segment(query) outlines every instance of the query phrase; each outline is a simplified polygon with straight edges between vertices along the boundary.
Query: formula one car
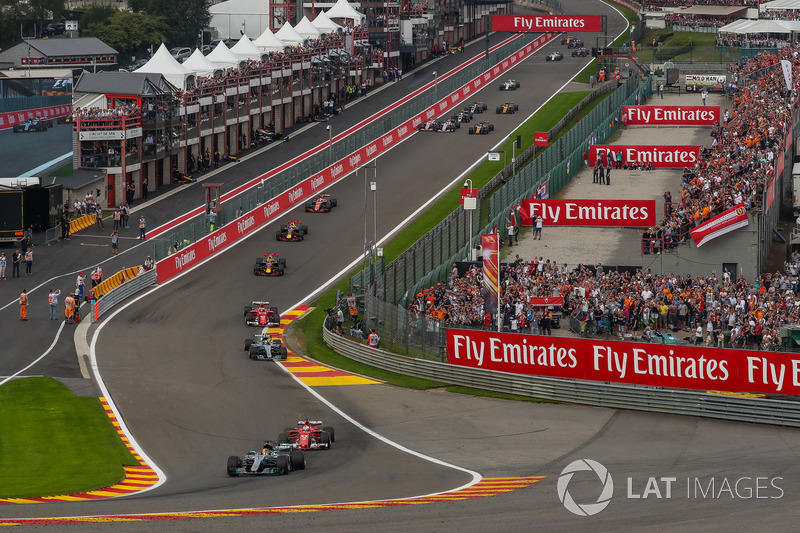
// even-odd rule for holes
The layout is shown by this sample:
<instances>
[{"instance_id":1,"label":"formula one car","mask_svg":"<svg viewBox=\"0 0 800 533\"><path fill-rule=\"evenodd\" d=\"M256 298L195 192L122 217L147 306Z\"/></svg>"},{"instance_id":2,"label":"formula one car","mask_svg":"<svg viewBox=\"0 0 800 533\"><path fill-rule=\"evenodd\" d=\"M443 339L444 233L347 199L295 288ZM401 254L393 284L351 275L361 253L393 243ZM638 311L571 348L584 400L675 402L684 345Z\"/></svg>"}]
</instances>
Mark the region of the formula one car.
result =
<instances>
[{"instance_id":1,"label":"formula one car","mask_svg":"<svg viewBox=\"0 0 800 533\"><path fill-rule=\"evenodd\" d=\"M585 48L581 48L574 50L571 55L573 57L588 57L589 53L587 49Z\"/></svg>"},{"instance_id":2,"label":"formula one car","mask_svg":"<svg viewBox=\"0 0 800 533\"><path fill-rule=\"evenodd\" d=\"M267 327L268 326L280 326L280 317L277 307L270 307L269 302L263 301L255 301L250 306L244 306L245 324L249 326Z\"/></svg>"},{"instance_id":3,"label":"formula one car","mask_svg":"<svg viewBox=\"0 0 800 533\"><path fill-rule=\"evenodd\" d=\"M278 440L278 444L288 444L297 449L307 450L308 449L330 449L331 443L335 442L335 433L333 427L322 427L322 421L314 421L306 419L298 422L298 427L292 428L285 428L284 432L279 435Z\"/></svg>"},{"instance_id":4,"label":"formula one car","mask_svg":"<svg viewBox=\"0 0 800 533\"><path fill-rule=\"evenodd\" d=\"M441 125L438 120L434 119L430 120L426 120L418 126L418 131L426 131L435 132L441 130Z\"/></svg>"},{"instance_id":5,"label":"formula one car","mask_svg":"<svg viewBox=\"0 0 800 533\"><path fill-rule=\"evenodd\" d=\"M509 79L505 81L500 85L500 90L503 91L515 90L519 88L521 84L517 81L513 79Z\"/></svg>"},{"instance_id":6,"label":"formula one car","mask_svg":"<svg viewBox=\"0 0 800 533\"><path fill-rule=\"evenodd\" d=\"M286 262L285 258L279 258L277 254L264 254L264 257L257 258L254 268L254 274L257 276L282 276L284 273Z\"/></svg>"},{"instance_id":7,"label":"formula one car","mask_svg":"<svg viewBox=\"0 0 800 533\"><path fill-rule=\"evenodd\" d=\"M487 103L479 102L474 102L464 108L463 111L472 115L480 113L488 109Z\"/></svg>"},{"instance_id":8,"label":"formula one car","mask_svg":"<svg viewBox=\"0 0 800 533\"><path fill-rule=\"evenodd\" d=\"M507 102L496 108L496 114L512 114L519 110L519 106L512 102Z\"/></svg>"},{"instance_id":9,"label":"formula one car","mask_svg":"<svg viewBox=\"0 0 800 533\"><path fill-rule=\"evenodd\" d=\"M73 121L73 117L70 113L66 115L58 116L56 120L57 124L71 124Z\"/></svg>"},{"instance_id":10,"label":"formula one car","mask_svg":"<svg viewBox=\"0 0 800 533\"><path fill-rule=\"evenodd\" d=\"M308 234L308 229L307 225L302 225L300 221L289 221L286 225L281 225L279 230L276 233L276 239L279 241L291 242L304 240L306 234Z\"/></svg>"},{"instance_id":11,"label":"formula one car","mask_svg":"<svg viewBox=\"0 0 800 533\"><path fill-rule=\"evenodd\" d=\"M574 39L567 44L567 47L571 49L575 49L584 47L584 44L582 40L578 39Z\"/></svg>"},{"instance_id":12,"label":"formula one car","mask_svg":"<svg viewBox=\"0 0 800 533\"><path fill-rule=\"evenodd\" d=\"M574 36L566 36L561 40L561 44L564 45L568 45L568 44L576 39Z\"/></svg>"},{"instance_id":13,"label":"formula one car","mask_svg":"<svg viewBox=\"0 0 800 533\"><path fill-rule=\"evenodd\" d=\"M332 208L337 206L337 198L332 198L330 194L320 194L316 199L309 201L305 204L305 212L329 212Z\"/></svg>"},{"instance_id":14,"label":"formula one car","mask_svg":"<svg viewBox=\"0 0 800 533\"><path fill-rule=\"evenodd\" d=\"M470 113L462 111L457 113L451 117L450 121L456 122L460 124L465 123L469 123L473 117Z\"/></svg>"},{"instance_id":15,"label":"formula one car","mask_svg":"<svg viewBox=\"0 0 800 533\"><path fill-rule=\"evenodd\" d=\"M50 127L52 127L52 121L38 118L33 118L21 123L14 124L12 129L14 133L39 132L45 131Z\"/></svg>"},{"instance_id":16,"label":"formula one car","mask_svg":"<svg viewBox=\"0 0 800 533\"><path fill-rule=\"evenodd\" d=\"M494 130L494 126L488 122L482 121L474 126L470 127L468 133L471 134L487 134Z\"/></svg>"},{"instance_id":17,"label":"formula one car","mask_svg":"<svg viewBox=\"0 0 800 533\"><path fill-rule=\"evenodd\" d=\"M454 132L455 130L460 128L460 123L449 119L440 123L440 127L438 132Z\"/></svg>"},{"instance_id":18,"label":"formula one car","mask_svg":"<svg viewBox=\"0 0 800 533\"><path fill-rule=\"evenodd\" d=\"M281 340L264 334L253 335L253 339L245 339L244 350L249 352L250 359L259 360L286 360L288 356L288 351L286 347L282 346Z\"/></svg>"},{"instance_id":19,"label":"formula one car","mask_svg":"<svg viewBox=\"0 0 800 533\"><path fill-rule=\"evenodd\" d=\"M563 54L560 52L552 52L546 57L546 61L559 61L563 59Z\"/></svg>"},{"instance_id":20,"label":"formula one car","mask_svg":"<svg viewBox=\"0 0 800 533\"><path fill-rule=\"evenodd\" d=\"M294 449L290 446L278 444L271 441L266 441L260 451L250 451L240 456L229 456L227 463L227 474L233 477L243 475L284 475L293 470L303 470L306 466L306 458L303 451Z\"/></svg>"}]
</instances>

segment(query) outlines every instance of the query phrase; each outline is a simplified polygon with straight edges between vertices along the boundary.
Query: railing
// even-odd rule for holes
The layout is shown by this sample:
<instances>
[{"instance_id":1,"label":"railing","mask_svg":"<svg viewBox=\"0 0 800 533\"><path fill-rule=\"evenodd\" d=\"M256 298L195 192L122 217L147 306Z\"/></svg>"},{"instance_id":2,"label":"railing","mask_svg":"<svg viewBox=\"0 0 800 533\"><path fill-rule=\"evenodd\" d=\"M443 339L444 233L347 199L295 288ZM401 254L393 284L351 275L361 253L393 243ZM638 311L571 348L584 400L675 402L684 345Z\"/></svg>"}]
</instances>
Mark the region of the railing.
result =
<instances>
[{"instance_id":1,"label":"railing","mask_svg":"<svg viewBox=\"0 0 800 533\"><path fill-rule=\"evenodd\" d=\"M748 397L716 393L716 391L698 391L649 387L514 374L459 366L446 363L403 356L372 348L336 335L323 327L323 341L338 353L366 365L400 374L456 385L509 394L602 407L696 416L710 418L795 427L800 427L800 402L760 397Z\"/></svg>"}]
</instances>

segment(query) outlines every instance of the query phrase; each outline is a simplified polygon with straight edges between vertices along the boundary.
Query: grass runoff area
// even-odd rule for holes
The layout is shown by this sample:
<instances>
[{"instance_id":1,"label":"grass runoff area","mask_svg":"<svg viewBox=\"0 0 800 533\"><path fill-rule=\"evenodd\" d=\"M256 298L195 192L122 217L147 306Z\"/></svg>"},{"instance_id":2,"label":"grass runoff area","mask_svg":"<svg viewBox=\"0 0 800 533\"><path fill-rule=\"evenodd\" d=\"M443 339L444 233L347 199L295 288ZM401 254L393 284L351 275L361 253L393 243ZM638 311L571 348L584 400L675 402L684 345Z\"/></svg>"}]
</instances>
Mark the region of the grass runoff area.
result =
<instances>
[{"instance_id":1,"label":"grass runoff area","mask_svg":"<svg viewBox=\"0 0 800 533\"><path fill-rule=\"evenodd\" d=\"M337 290L346 293L349 289L349 276L312 304L314 309L290 326L293 334L302 347L302 352L325 364L350 372L385 381L390 384L415 389L426 389L446 387L447 391L451 392L525 401L543 401L526 397L477 390L398 374L381 370L352 360L337 353L325 344L322 337L322 325L327 314L325 310L336 306L335 295ZM447 193L427 211L419 216L384 247L384 255L387 263L393 260L453 211L460 204L460 183ZM573 107L588 95L590 90L557 94L532 117L511 134L508 140L498 148L510 154L517 135L522 135L523 150L532 145L534 131L547 131L560 121ZM484 187L503 167L503 162L484 161L468 177L476 188ZM590 112L602 99L598 99L579 113L578 120ZM568 128L564 128L558 136L565 134Z\"/></svg>"},{"instance_id":2,"label":"grass runoff area","mask_svg":"<svg viewBox=\"0 0 800 533\"><path fill-rule=\"evenodd\" d=\"M0 494L0 498L17 498L60 495L80 493L112 485L120 481L125 475L122 467L139 464L122 442L97 398L75 396L62 384L54 379L42 376L12 380L0 387Z\"/></svg>"}]
</instances>

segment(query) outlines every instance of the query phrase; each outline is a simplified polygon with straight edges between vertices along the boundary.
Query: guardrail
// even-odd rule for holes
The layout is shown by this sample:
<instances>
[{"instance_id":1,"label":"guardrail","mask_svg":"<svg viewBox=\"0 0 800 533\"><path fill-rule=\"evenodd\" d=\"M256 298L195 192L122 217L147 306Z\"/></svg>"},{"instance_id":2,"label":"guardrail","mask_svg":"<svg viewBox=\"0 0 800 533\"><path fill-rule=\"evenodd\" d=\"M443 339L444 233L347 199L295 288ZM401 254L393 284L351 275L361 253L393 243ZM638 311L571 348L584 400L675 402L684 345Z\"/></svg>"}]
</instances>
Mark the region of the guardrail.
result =
<instances>
[{"instance_id":1,"label":"guardrail","mask_svg":"<svg viewBox=\"0 0 800 533\"><path fill-rule=\"evenodd\" d=\"M800 427L800 402L768 398L735 396L723 393L660 388L523 375L456 366L445 363L398 355L351 341L332 333L323 326L323 341L338 353L361 363L395 373L457 385L522 396L603 407L695 416L719 419L796 427Z\"/></svg>"},{"instance_id":2,"label":"guardrail","mask_svg":"<svg viewBox=\"0 0 800 533\"><path fill-rule=\"evenodd\" d=\"M104 314L116 305L132 295L157 283L157 276L156 267L142 273L128 278L110 290L101 298L95 301L94 307L92 315L93 320L97 320ZM124 272L130 271L135 269L126 269Z\"/></svg>"}]
</instances>

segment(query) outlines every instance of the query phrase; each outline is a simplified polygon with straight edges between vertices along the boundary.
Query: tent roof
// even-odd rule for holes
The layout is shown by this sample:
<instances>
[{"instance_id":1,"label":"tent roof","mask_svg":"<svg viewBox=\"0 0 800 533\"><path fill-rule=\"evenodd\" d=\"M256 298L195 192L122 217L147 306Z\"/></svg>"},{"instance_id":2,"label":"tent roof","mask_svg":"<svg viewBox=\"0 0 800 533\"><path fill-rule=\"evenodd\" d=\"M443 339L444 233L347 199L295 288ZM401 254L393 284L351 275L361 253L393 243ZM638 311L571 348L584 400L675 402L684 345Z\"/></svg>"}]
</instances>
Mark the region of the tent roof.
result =
<instances>
[{"instance_id":1,"label":"tent roof","mask_svg":"<svg viewBox=\"0 0 800 533\"><path fill-rule=\"evenodd\" d=\"M184 61L183 66L191 69L199 75L207 77L213 75L214 71L219 70L219 67L210 62L202 53L199 49L195 49L191 56Z\"/></svg>"},{"instance_id":2,"label":"tent roof","mask_svg":"<svg viewBox=\"0 0 800 533\"><path fill-rule=\"evenodd\" d=\"M263 0L228 0L209 7L209 11L212 15L219 14L268 14L268 3Z\"/></svg>"},{"instance_id":3,"label":"tent roof","mask_svg":"<svg viewBox=\"0 0 800 533\"><path fill-rule=\"evenodd\" d=\"M253 45L262 50L267 51L284 51L285 46L274 34L268 26L263 33L256 39L252 43Z\"/></svg>"},{"instance_id":4,"label":"tent roof","mask_svg":"<svg viewBox=\"0 0 800 533\"><path fill-rule=\"evenodd\" d=\"M677 14L688 14L702 16L727 17L735 14L747 12L748 6L720 6L698 5L694 5L687 8L682 9L675 12Z\"/></svg>"},{"instance_id":5,"label":"tent roof","mask_svg":"<svg viewBox=\"0 0 800 533\"><path fill-rule=\"evenodd\" d=\"M186 87L186 79L195 75L195 72L180 64L168 51L163 42L156 52L146 64L133 72L139 73L156 73L161 74L172 84L182 89Z\"/></svg>"},{"instance_id":6,"label":"tent roof","mask_svg":"<svg viewBox=\"0 0 800 533\"><path fill-rule=\"evenodd\" d=\"M240 61L228 48L222 40L206 57L207 60L219 67L225 68L238 66Z\"/></svg>"},{"instance_id":7,"label":"tent roof","mask_svg":"<svg viewBox=\"0 0 800 533\"><path fill-rule=\"evenodd\" d=\"M720 33L751 34L766 34L775 33L782 34L791 33L792 29L785 22L769 20L740 20L720 27L718 31Z\"/></svg>"},{"instance_id":8,"label":"tent roof","mask_svg":"<svg viewBox=\"0 0 800 533\"><path fill-rule=\"evenodd\" d=\"M775 1L766 2L761 4L761 8L765 10L796 10L800 9L800 0L773 0Z\"/></svg>"},{"instance_id":9,"label":"tent roof","mask_svg":"<svg viewBox=\"0 0 800 533\"><path fill-rule=\"evenodd\" d=\"M331 19L339 18L354 19L361 23L366 16L357 11L345 0L337 0L336 4L326 12L327 16Z\"/></svg>"},{"instance_id":10,"label":"tent roof","mask_svg":"<svg viewBox=\"0 0 800 533\"><path fill-rule=\"evenodd\" d=\"M306 38L316 39L320 36L320 32L311 22L305 15L301 20L295 27L295 31L303 37Z\"/></svg>"},{"instance_id":11,"label":"tent roof","mask_svg":"<svg viewBox=\"0 0 800 533\"><path fill-rule=\"evenodd\" d=\"M74 86L73 92L76 96L80 94L114 94L148 96L152 96L175 92L176 88L167 81L161 74L153 73L140 73L100 71L96 73L83 72Z\"/></svg>"},{"instance_id":12,"label":"tent roof","mask_svg":"<svg viewBox=\"0 0 800 533\"><path fill-rule=\"evenodd\" d=\"M320 12L317 16L312 23L319 31L323 33L327 33L334 32L343 27L333 22L324 11L320 11Z\"/></svg>"},{"instance_id":13,"label":"tent roof","mask_svg":"<svg viewBox=\"0 0 800 533\"><path fill-rule=\"evenodd\" d=\"M263 52L259 50L245 34L241 37L237 43L230 48L230 50L233 54L242 59L251 59L260 60Z\"/></svg>"},{"instance_id":14,"label":"tent roof","mask_svg":"<svg viewBox=\"0 0 800 533\"><path fill-rule=\"evenodd\" d=\"M294 29L290 23L286 21L279 31L274 35L283 42L288 45L301 45L305 39L299 34Z\"/></svg>"}]
</instances>

